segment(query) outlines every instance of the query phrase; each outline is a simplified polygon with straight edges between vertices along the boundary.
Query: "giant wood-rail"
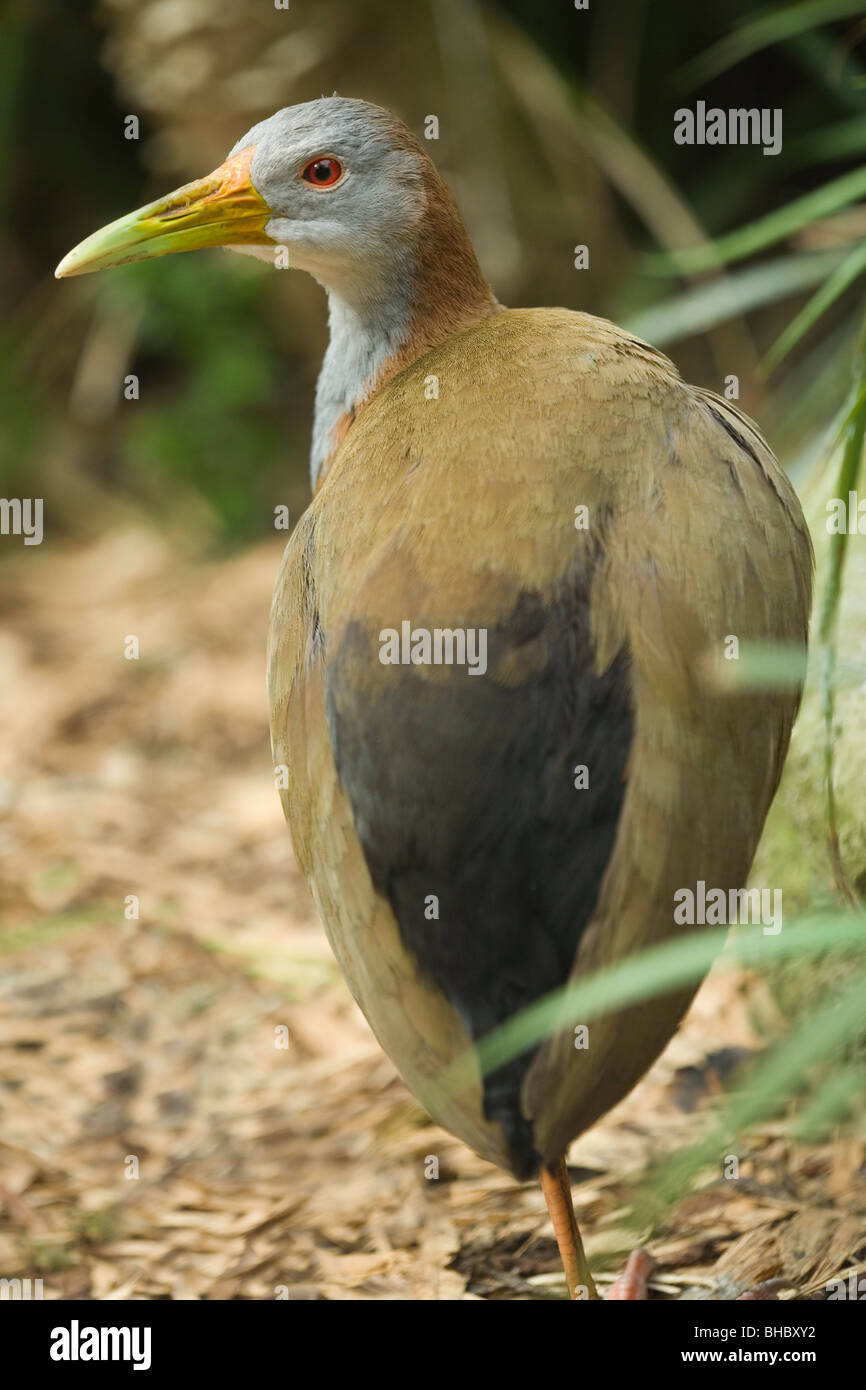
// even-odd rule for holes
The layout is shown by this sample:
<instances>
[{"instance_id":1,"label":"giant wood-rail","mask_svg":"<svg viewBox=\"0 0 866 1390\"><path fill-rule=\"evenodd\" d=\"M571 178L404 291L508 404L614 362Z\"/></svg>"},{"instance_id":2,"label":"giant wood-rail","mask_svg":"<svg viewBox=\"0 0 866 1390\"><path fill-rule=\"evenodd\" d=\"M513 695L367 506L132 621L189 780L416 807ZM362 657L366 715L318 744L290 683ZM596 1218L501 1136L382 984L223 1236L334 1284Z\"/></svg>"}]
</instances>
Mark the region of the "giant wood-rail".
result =
<instances>
[{"instance_id":1,"label":"giant wood-rail","mask_svg":"<svg viewBox=\"0 0 866 1390\"><path fill-rule=\"evenodd\" d=\"M725 399L685 384L666 356L605 320L563 309L504 309L481 270L451 194L419 142L391 113L361 101L333 97L285 109L250 129L215 173L96 232L62 261L60 277L202 246L231 246L308 270L328 291L331 336L316 392L312 448L313 500L289 539L274 594L268 666L274 762L289 769L284 805L296 850L346 980L376 1035L412 1090L425 1099L472 1044L544 994L674 935L674 892L700 881L727 891L744 884L782 768L801 692L793 687L733 694L710 677L726 639L805 647L813 566L808 532L795 494L756 427ZM596 1297L573 1214L564 1157L569 1143L625 1095L666 1045L694 993L692 986L595 1019L585 1052L566 1030L462 1090L438 1088L434 1118L482 1155L523 1181L540 1172L572 1295Z\"/></svg>"}]
</instances>

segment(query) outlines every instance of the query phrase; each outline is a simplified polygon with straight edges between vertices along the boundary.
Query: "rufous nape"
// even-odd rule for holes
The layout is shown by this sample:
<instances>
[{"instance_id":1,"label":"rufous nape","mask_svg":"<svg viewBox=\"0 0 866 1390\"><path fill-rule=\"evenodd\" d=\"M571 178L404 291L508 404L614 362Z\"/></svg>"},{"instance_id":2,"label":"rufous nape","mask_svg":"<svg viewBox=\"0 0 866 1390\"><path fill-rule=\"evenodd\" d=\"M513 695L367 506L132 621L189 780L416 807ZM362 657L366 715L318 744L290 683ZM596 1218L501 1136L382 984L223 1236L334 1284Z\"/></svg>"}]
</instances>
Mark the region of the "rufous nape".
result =
<instances>
[{"instance_id":1,"label":"rufous nape","mask_svg":"<svg viewBox=\"0 0 866 1390\"><path fill-rule=\"evenodd\" d=\"M283 801L295 848L346 981L385 1051L440 1124L522 1182L540 1174L572 1297L597 1297L574 1216L565 1158L570 1143L627 1094L666 1046L695 992L692 985L594 1019L585 1049L565 1030L461 1089L441 1084L484 1036L545 995L686 929L675 921L675 892L701 882L727 891L744 885L785 760L800 684L745 689L717 678L728 640L806 650L813 552L795 492L756 427L729 401L685 383L665 355L604 319L565 309L504 308L486 281L452 196L421 143L392 113L362 101L332 97L285 109L250 129L215 172L95 233L60 262L61 277L198 247L227 246L311 273L328 293L330 340L317 386L311 457L312 500L287 544L274 595L268 657L273 761L289 770ZM645 1257L638 1253L616 1297L645 1295Z\"/></svg>"}]
</instances>

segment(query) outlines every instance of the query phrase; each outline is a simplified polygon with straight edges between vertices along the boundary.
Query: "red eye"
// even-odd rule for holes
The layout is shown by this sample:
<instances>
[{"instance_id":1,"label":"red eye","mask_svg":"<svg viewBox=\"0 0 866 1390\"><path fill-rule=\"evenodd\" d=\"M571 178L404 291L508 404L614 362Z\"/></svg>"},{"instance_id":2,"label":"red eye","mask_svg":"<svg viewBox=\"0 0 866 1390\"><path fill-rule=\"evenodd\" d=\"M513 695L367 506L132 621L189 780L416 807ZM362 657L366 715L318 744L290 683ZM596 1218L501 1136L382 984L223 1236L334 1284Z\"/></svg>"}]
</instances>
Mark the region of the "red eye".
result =
<instances>
[{"instance_id":1,"label":"red eye","mask_svg":"<svg viewBox=\"0 0 866 1390\"><path fill-rule=\"evenodd\" d=\"M336 158L324 156L311 161L303 170L301 176L303 180L318 188L329 188L339 181L343 173L343 167Z\"/></svg>"}]
</instances>

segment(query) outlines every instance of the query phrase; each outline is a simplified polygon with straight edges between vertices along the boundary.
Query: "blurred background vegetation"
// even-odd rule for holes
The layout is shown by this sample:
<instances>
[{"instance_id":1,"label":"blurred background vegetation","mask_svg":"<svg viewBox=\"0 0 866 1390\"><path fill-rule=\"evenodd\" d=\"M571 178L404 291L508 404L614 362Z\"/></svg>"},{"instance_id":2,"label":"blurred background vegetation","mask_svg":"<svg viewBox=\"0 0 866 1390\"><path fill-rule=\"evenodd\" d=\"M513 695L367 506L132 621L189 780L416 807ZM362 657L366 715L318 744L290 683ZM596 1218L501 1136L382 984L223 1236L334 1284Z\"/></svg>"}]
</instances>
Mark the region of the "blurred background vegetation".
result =
<instances>
[{"instance_id":1,"label":"blurred background vegetation","mask_svg":"<svg viewBox=\"0 0 866 1390\"><path fill-rule=\"evenodd\" d=\"M215 542L233 544L269 528L277 502L304 503L312 392L325 335L324 296L303 277L272 278L264 268L222 253L181 257L62 287L51 282L52 266L69 247L105 221L218 164L243 130L276 108L335 90L391 105L419 133L428 112L440 117L440 140L429 149L456 190L486 269L504 303L577 306L624 322L671 351L687 377L718 389L730 372L739 375L743 408L756 414L797 481L804 482L848 389L863 290L857 276L771 378L759 369L764 356L819 284L843 265L866 231L862 159L866 144L866 21L861 4L830 0L760 6L741 0L717 7L643 0L594 5L586 12L530 0L424 0L416 5L338 0L280 10L262 0L223 5L217 0L9 0L0 19L0 229L2 488L44 489L54 531L90 524L94 491L185 520ZM752 146L684 147L673 142L673 111L700 98L710 105L782 107L785 143L775 158ZM746 259L714 269L714 254L680 263L674 254L831 189L847 174L856 182L755 241ZM141 377L141 400L124 402L121 380L128 370ZM572 247L590 246L590 271L574 271ZM128 113L140 119L140 140L123 136Z\"/></svg>"},{"instance_id":2,"label":"blurred background vegetation","mask_svg":"<svg viewBox=\"0 0 866 1390\"><path fill-rule=\"evenodd\" d=\"M742 408L755 415L802 493L826 563L825 499L836 492L833 442L860 379L866 215L866 10L857 0L803 0L765 5L735 0L720 8L643 0L594 5L587 11L529 0L425 0L413 6L339 0L283 10L261 0L224 5L218 0L10 0L0 19L0 489L46 496L46 522L54 538L102 532L109 513L143 509L191 550L230 548L269 532L278 503L297 517L308 496L307 454L314 385L326 335L324 296L307 276L273 276L262 266L222 251L179 257L57 286L50 275L60 255L97 226L219 163L243 130L278 107L335 90L388 104L420 133L428 113L439 116L440 137L430 150L456 191L485 268L505 304L559 304L611 316L669 351L687 378L718 390L736 374ZM674 111L699 99L711 106L782 108L784 139L776 157L754 146L684 147L673 142ZM863 544L853 544L841 620L832 604L824 628L846 634L839 677L844 689L828 724L862 725L865 615ZM805 812L799 804L778 813L780 850L800 906L811 905L826 880L823 834L809 811L816 857L792 851ZM859 892L866 888L866 832L858 823L861 764L840 760L841 845ZM817 724L799 746L806 776L822 781L822 741ZM124 400L123 378L130 371L140 377L140 400ZM589 270L574 270L573 247L589 246ZM139 117L140 139L125 139L127 115Z\"/></svg>"},{"instance_id":3,"label":"blurred background vegetation","mask_svg":"<svg viewBox=\"0 0 866 1390\"><path fill-rule=\"evenodd\" d=\"M863 324L866 293L866 3L847 0L695 5L686 0L619 0L577 12L571 4L516 0L332 0L280 10L265 0L109 0L7 0L0 23L0 492L44 497L49 535L74 546L142 513L185 554L219 556L273 532L274 507L285 502L296 519L308 497L307 456L315 379L326 339L325 302L316 284L219 251L182 256L58 285L52 267L71 246L100 225L215 166L247 127L279 107L337 91L391 106L419 134L429 113L439 116L440 138L429 150L457 195L486 272L506 304L556 304L609 316L668 350L686 378L718 391L736 374L741 408L755 416L800 491L815 536L818 565L819 654L754 879L784 886L786 912L823 911L866 894L866 684L866 539L826 534L826 500L857 486L866 418ZM686 147L673 143L674 110L703 100L708 106L781 108L784 144L776 157L754 146ZM823 965L778 960L777 991L787 1007L849 977L851 941ZM828 848L827 766L834 746L839 847L835 869ZM124 400L125 374L140 377L140 400ZM589 247L589 270L573 268L577 244ZM129 114L140 119L140 140L124 138Z\"/></svg>"}]
</instances>

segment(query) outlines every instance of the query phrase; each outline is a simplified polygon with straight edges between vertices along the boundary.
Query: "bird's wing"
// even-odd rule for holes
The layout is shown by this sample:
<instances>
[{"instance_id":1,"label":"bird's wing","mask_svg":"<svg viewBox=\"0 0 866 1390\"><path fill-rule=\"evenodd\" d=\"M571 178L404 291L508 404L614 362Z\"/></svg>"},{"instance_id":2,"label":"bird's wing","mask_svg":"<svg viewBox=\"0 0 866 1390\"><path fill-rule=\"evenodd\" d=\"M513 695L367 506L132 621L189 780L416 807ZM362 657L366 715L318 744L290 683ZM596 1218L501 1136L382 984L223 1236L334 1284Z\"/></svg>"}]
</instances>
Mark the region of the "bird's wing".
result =
<instances>
[{"instance_id":1,"label":"bird's wing","mask_svg":"<svg viewBox=\"0 0 866 1390\"><path fill-rule=\"evenodd\" d=\"M634 1013L630 1043L614 1020L593 1025L591 1046L579 1071L562 1040L521 1061L465 1095L431 1098L430 1089L466 1043L565 978L671 933L673 889L700 876L738 887L746 874L781 765L797 698L791 693L732 698L712 690L713 654L726 637L803 641L808 599L808 548L791 491L753 429L726 405L686 388L665 358L599 320L562 311L512 311L459 335L408 368L374 399L353 426L320 492L290 541L275 598L270 681L275 760L291 770L285 804L300 864L310 879L343 971L385 1049L443 1123L493 1160L523 1170L527 1143L545 1154L622 1096L669 1036L688 996ZM486 634L486 666L382 663L383 637L443 631Z\"/></svg>"},{"instance_id":2,"label":"bird's wing","mask_svg":"<svg viewBox=\"0 0 866 1390\"><path fill-rule=\"evenodd\" d=\"M449 1001L406 950L391 904L374 886L356 827L353 810L337 771L326 715L325 680L325 637L317 610L315 519L312 507L295 529L286 550L274 594L268 667L273 757L284 810L291 829L296 858L309 883L337 961L353 995L386 1053L391 1057L409 1087L442 1125L492 1162L509 1167L508 1153L501 1130L483 1119L480 1079L458 1095L440 1088L441 1077L470 1051L470 1038Z\"/></svg>"},{"instance_id":3,"label":"bird's wing","mask_svg":"<svg viewBox=\"0 0 866 1390\"><path fill-rule=\"evenodd\" d=\"M744 884L780 777L801 695L800 683L753 689L737 684L738 664L751 644L779 646L806 657L813 561L810 535L793 489L755 426L730 401L678 383L664 410L664 437L646 437L629 496L621 494L607 544L593 613L596 660L603 665L624 643L630 655L636 729L628 767L628 792L593 920L581 937L571 977L575 980L683 929L673 919L674 894L702 883L728 893ZM591 1023L588 1048L577 1050L566 1035L552 1040L538 1055L524 1095L542 1152L556 1154L631 1088L665 1045L694 994L692 986ZM624 337L622 351L645 351Z\"/></svg>"}]
</instances>

